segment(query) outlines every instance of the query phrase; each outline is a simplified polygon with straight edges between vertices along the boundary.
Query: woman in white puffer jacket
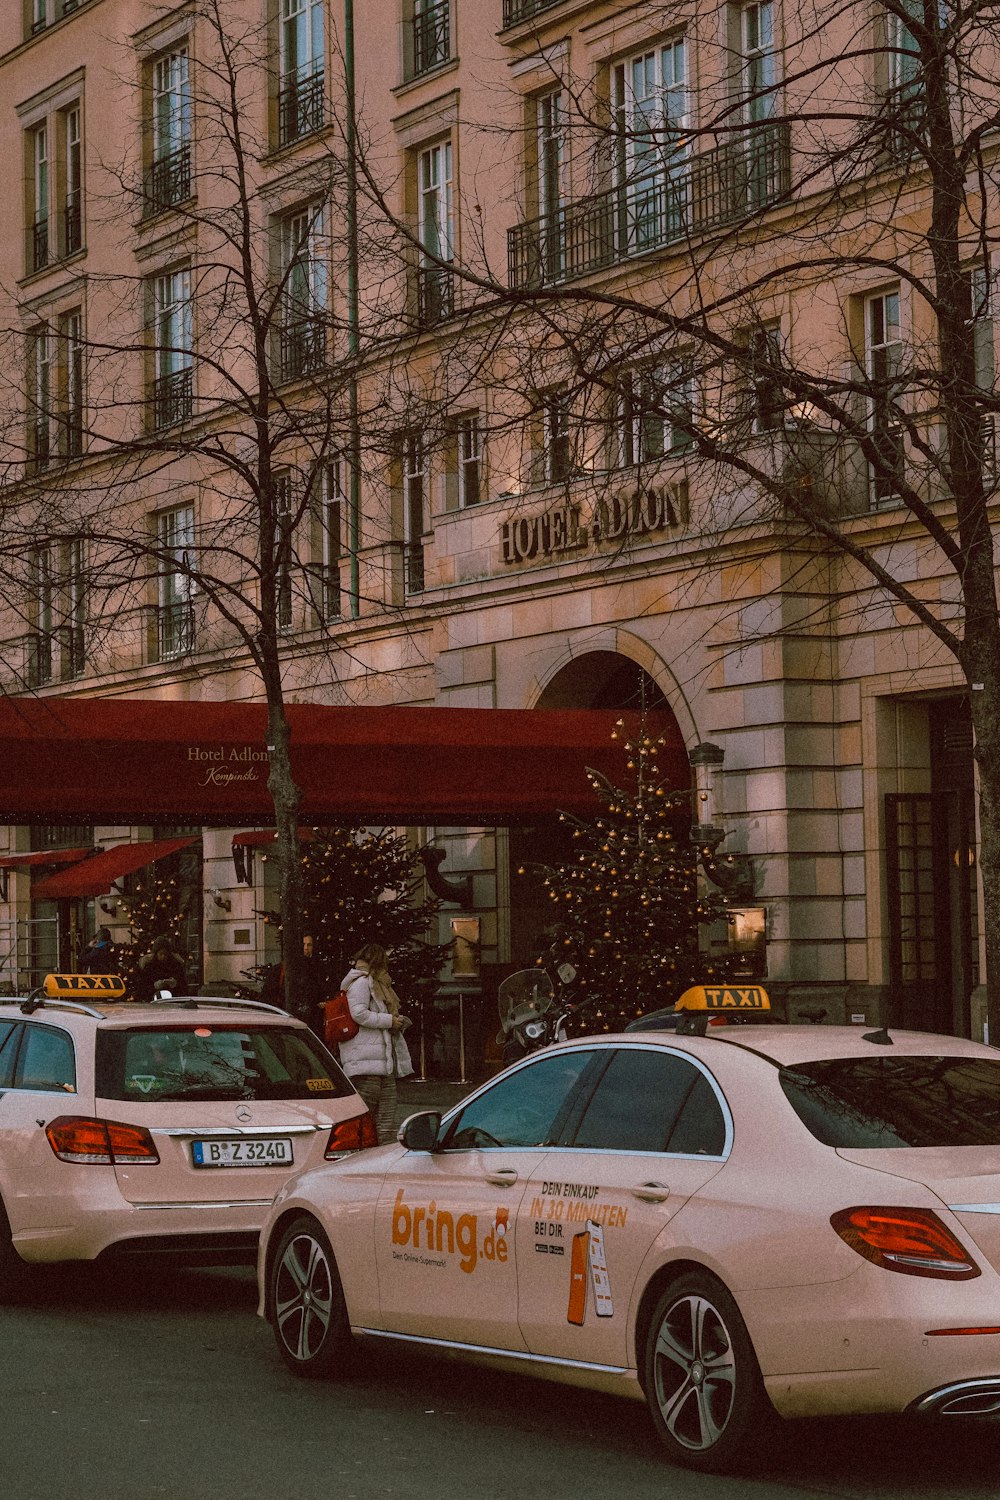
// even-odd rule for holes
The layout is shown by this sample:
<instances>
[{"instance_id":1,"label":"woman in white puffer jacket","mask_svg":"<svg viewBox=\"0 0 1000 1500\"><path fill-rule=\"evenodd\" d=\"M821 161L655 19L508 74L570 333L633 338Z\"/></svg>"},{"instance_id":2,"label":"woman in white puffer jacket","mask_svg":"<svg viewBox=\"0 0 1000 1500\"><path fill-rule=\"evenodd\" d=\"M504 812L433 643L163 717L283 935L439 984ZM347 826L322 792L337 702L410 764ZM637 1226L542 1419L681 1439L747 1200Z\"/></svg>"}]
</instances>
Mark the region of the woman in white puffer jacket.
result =
<instances>
[{"instance_id":1,"label":"woman in white puffer jacket","mask_svg":"<svg viewBox=\"0 0 1000 1500\"><path fill-rule=\"evenodd\" d=\"M388 974L385 950L379 944L369 943L364 945L355 956L352 967L341 981L341 988L347 995L351 1013L359 1028L356 1036L340 1043L340 1063L375 1119L380 1144L393 1139L396 1126L396 1078L409 1076L414 1071L403 1033L409 1021L400 1015L400 1004Z\"/></svg>"}]
</instances>

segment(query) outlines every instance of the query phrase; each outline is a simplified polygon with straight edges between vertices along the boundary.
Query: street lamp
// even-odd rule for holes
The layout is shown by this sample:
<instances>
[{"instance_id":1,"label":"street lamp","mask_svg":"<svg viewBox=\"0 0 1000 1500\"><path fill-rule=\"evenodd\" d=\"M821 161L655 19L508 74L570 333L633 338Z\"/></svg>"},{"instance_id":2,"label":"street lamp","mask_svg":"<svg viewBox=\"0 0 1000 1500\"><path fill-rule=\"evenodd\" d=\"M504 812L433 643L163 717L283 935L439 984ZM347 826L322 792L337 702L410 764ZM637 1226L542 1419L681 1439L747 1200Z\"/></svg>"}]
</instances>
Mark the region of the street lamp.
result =
<instances>
[{"instance_id":1,"label":"street lamp","mask_svg":"<svg viewBox=\"0 0 1000 1500\"><path fill-rule=\"evenodd\" d=\"M746 900L754 893L755 875L752 861L745 855L736 853L718 854L719 847L728 834L726 829L710 821L699 821L702 811L710 817L717 804L716 776L726 758L723 748L711 742L699 742L689 753L689 762L692 768L694 785L695 817L690 830L691 843L698 849L702 868L709 879L734 900Z\"/></svg>"}]
</instances>

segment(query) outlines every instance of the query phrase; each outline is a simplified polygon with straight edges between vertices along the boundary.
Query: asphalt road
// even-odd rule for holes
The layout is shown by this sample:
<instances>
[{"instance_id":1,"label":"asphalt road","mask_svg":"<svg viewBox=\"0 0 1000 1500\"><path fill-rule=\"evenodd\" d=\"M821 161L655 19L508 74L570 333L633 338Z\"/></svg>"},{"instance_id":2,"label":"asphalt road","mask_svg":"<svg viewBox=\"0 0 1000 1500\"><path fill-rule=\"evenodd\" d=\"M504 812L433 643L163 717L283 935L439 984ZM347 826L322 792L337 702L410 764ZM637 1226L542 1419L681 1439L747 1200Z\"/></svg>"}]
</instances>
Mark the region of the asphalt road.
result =
<instances>
[{"instance_id":1,"label":"asphalt road","mask_svg":"<svg viewBox=\"0 0 1000 1500\"><path fill-rule=\"evenodd\" d=\"M250 1270L132 1271L127 1280L85 1266L46 1272L14 1306L0 1309L0 1497L4 1500L351 1500L396 1496L425 1500L625 1500L789 1500L793 1497L847 1497L851 1500L996 1497L1000 1428L960 1424L923 1425L881 1420L797 1424L787 1430L764 1475L727 1479L692 1475L661 1460L642 1406L523 1378L505 1377L386 1347L361 1355L351 1376L333 1384L300 1381L283 1370L268 1330L254 1315L255 1287Z\"/></svg>"}]
</instances>

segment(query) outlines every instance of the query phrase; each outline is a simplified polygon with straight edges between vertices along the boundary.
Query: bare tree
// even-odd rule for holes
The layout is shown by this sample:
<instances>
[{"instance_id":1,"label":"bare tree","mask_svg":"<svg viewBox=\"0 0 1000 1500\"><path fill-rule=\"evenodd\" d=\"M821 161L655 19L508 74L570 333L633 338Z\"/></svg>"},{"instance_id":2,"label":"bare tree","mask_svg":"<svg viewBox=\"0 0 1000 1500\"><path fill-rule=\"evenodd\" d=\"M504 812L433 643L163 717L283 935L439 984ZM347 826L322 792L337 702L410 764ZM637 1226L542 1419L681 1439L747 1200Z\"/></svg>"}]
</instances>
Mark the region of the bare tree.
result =
<instances>
[{"instance_id":1,"label":"bare tree","mask_svg":"<svg viewBox=\"0 0 1000 1500\"><path fill-rule=\"evenodd\" d=\"M836 569L826 608L897 606L916 623L922 661L953 659L969 691L978 775L980 857L991 1035L1000 1035L1000 640L994 558L996 503L994 333L998 166L1000 6L975 0L887 0L785 11L766 1L725 11L699 6L648 7L638 53L588 78L571 72L544 0L519 0L506 20L534 25L520 52L534 52L531 97L495 94L464 108L463 139L507 136L495 154L520 163L521 180L507 205L507 265L482 224L478 185L465 191L463 253L422 236L363 159L363 196L396 229L401 248L449 288L436 368L443 441L450 392L477 387L491 392L491 441L522 492L545 482L601 502L613 470L631 469L639 494L653 477L679 476L675 499L704 557L790 551Z\"/></svg>"}]
</instances>

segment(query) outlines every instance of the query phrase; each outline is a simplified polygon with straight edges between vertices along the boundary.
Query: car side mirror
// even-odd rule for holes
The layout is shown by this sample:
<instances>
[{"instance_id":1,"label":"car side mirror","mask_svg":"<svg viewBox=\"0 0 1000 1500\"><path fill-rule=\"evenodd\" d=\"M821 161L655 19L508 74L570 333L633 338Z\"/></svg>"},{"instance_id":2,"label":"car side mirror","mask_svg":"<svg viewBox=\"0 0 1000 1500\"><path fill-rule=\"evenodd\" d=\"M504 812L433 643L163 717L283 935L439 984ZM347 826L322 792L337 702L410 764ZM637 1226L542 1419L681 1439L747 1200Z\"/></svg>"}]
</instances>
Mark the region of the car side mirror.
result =
<instances>
[{"instance_id":1,"label":"car side mirror","mask_svg":"<svg viewBox=\"0 0 1000 1500\"><path fill-rule=\"evenodd\" d=\"M438 1135L441 1123L441 1114L437 1111L427 1111L412 1115L403 1122L398 1134L399 1143L407 1150L429 1152L434 1151L438 1143Z\"/></svg>"}]
</instances>

